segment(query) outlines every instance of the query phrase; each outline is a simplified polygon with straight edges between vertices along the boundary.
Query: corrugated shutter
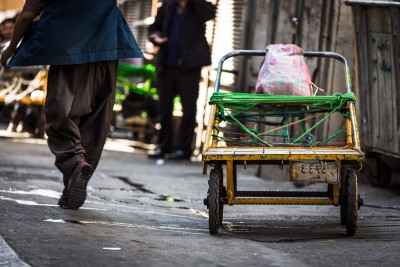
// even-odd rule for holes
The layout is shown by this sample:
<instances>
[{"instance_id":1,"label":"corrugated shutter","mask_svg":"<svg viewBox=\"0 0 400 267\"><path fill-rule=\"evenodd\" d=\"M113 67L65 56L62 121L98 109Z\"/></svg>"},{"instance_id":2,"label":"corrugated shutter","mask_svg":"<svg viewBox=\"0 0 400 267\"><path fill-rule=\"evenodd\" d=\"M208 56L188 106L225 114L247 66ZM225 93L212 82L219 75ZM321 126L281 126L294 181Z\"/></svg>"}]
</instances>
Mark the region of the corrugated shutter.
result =
<instances>
[{"instance_id":1,"label":"corrugated shutter","mask_svg":"<svg viewBox=\"0 0 400 267\"><path fill-rule=\"evenodd\" d=\"M246 0L219 0L217 3L217 10L212 48L212 67L216 69L222 56L234 50L243 49L244 35L245 35L243 29L244 25L243 21L245 4ZM229 73L224 73L222 77L221 84L226 90L234 90L237 80L237 75L240 63L240 58L236 58L233 60L228 60L224 65L224 69L229 71ZM215 80L215 75L211 74L211 80Z\"/></svg>"},{"instance_id":2,"label":"corrugated shutter","mask_svg":"<svg viewBox=\"0 0 400 267\"><path fill-rule=\"evenodd\" d=\"M152 7L153 3L149 0L128 0L121 4L121 9L127 22L134 34L140 48L144 50L147 39L148 31L148 25L145 25L144 19L151 17Z\"/></svg>"}]
</instances>

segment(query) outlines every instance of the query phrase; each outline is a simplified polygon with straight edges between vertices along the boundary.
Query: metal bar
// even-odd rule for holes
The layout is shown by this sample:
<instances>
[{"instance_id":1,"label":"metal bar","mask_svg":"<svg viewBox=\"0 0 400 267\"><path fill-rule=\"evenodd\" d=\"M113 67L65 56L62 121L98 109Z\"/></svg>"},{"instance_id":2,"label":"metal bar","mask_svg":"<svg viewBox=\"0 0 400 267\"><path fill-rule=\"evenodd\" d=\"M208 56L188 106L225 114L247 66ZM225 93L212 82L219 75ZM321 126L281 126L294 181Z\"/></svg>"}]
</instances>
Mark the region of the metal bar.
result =
<instances>
[{"instance_id":1,"label":"metal bar","mask_svg":"<svg viewBox=\"0 0 400 267\"><path fill-rule=\"evenodd\" d=\"M345 3L347 5L361 5L378 6L400 6L400 2L386 1L381 1L363 0L346 0Z\"/></svg>"},{"instance_id":2,"label":"metal bar","mask_svg":"<svg viewBox=\"0 0 400 267\"><path fill-rule=\"evenodd\" d=\"M325 57L332 58L338 60L344 64L344 69L346 80L346 86L347 92L352 92L351 72L350 69L349 64L346 58L338 53L332 52L309 51L305 51L304 54L305 57Z\"/></svg>"},{"instance_id":3,"label":"metal bar","mask_svg":"<svg viewBox=\"0 0 400 267\"><path fill-rule=\"evenodd\" d=\"M221 154L215 155L207 154L203 156L203 160L208 161L230 161L232 160L239 161L289 161L310 160L317 161L315 160L330 161L334 161L341 160L359 162L364 160L364 155L361 151L357 154L331 154L326 155L322 154L308 155L304 154L294 155L283 155L275 154L277 155L259 154L246 154L248 155L243 154L239 155L231 154Z\"/></svg>"},{"instance_id":4,"label":"metal bar","mask_svg":"<svg viewBox=\"0 0 400 267\"><path fill-rule=\"evenodd\" d=\"M210 121L211 122L210 127L210 131L214 136L219 134L218 133L219 122L216 118L216 114L219 112L219 108L218 106L214 104L211 110L212 114ZM217 138L213 137L212 137L212 141L211 146L213 147L217 147ZM211 136L209 137L210 139L211 137ZM210 141L209 139L208 142ZM209 142L208 144L210 144Z\"/></svg>"},{"instance_id":5,"label":"metal bar","mask_svg":"<svg viewBox=\"0 0 400 267\"><path fill-rule=\"evenodd\" d=\"M346 137L347 141L347 146L351 148L353 147L353 139L351 120L348 118L346 118L346 129L347 139Z\"/></svg>"},{"instance_id":6,"label":"metal bar","mask_svg":"<svg viewBox=\"0 0 400 267\"><path fill-rule=\"evenodd\" d=\"M339 184L333 184L333 203L336 207L337 206L341 203L339 203L340 191Z\"/></svg>"},{"instance_id":7,"label":"metal bar","mask_svg":"<svg viewBox=\"0 0 400 267\"><path fill-rule=\"evenodd\" d=\"M212 128L214 123L215 123L215 116L217 112L217 107L214 103L211 107L209 119L207 127L205 143L203 149L203 155L210 146L216 146L216 142L215 144L213 139L211 142L212 134L214 131Z\"/></svg>"},{"instance_id":8,"label":"metal bar","mask_svg":"<svg viewBox=\"0 0 400 267\"><path fill-rule=\"evenodd\" d=\"M238 162L232 161L233 167L232 171L233 177L233 185L234 193L233 198L235 198L238 191L237 188L237 163Z\"/></svg>"},{"instance_id":9,"label":"metal bar","mask_svg":"<svg viewBox=\"0 0 400 267\"><path fill-rule=\"evenodd\" d=\"M334 52L314 51L304 51L304 57L326 57L335 59L340 61L344 64L345 70L346 82L347 92L352 92L352 86L351 81L350 68L348 62L345 57L339 54ZM217 76L216 81L215 92L219 92L220 86L221 77L223 69L223 65L226 60L232 57L239 56L265 56L266 52L265 50L235 50L225 55L220 59L217 71Z\"/></svg>"},{"instance_id":10,"label":"metal bar","mask_svg":"<svg viewBox=\"0 0 400 267\"><path fill-rule=\"evenodd\" d=\"M227 171L226 178L227 182L226 186L227 188L227 192L228 204L231 205L232 205L234 197L235 197L234 193L235 191L234 176L234 164L232 160L228 160L226 163L226 173Z\"/></svg>"},{"instance_id":11,"label":"metal bar","mask_svg":"<svg viewBox=\"0 0 400 267\"><path fill-rule=\"evenodd\" d=\"M361 149L360 142L359 132L357 124L356 112L355 108L355 104L351 101L350 103L349 101L349 110L351 122L353 138L354 148L357 149Z\"/></svg>"},{"instance_id":12,"label":"metal bar","mask_svg":"<svg viewBox=\"0 0 400 267\"><path fill-rule=\"evenodd\" d=\"M240 204L247 205L245 204L254 205L308 205L333 205L333 200L329 199L319 199L313 198L307 199L281 198L262 198L264 199L256 198L237 198L233 199L230 205Z\"/></svg>"},{"instance_id":13,"label":"metal bar","mask_svg":"<svg viewBox=\"0 0 400 267\"><path fill-rule=\"evenodd\" d=\"M277 198L278 197L282 198L287 197L308 198L329 198L328 192L324 191L238 191L236 194L237 197L273 197Z\"/></svg>"},{"instance_id":14,"label":"metal bar","mask_svg":"<svg viewBox=\"0 0 400 267\"><path fill-rule=\"evenodd\" d=\"M215 92L219 92L220 86L221 75L223 70L223 63L228 59L232 57L241 55L242 56L246 55L253 56L261 56L266 54L266 51L262 50L235 50L225 55L220 59L217 71L217 76L215 88Z\"/></svg>"}]
</instances>

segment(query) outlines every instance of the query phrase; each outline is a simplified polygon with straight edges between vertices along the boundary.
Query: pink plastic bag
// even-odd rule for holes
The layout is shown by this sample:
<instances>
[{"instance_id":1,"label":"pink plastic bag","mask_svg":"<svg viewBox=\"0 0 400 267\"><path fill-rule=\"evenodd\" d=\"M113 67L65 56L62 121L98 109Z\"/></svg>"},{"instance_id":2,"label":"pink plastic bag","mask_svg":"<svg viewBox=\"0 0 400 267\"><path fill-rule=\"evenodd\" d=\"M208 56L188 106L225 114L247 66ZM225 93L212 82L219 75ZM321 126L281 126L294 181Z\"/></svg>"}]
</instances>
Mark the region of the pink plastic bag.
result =
<instances>
[{"instance_id":1,"label":"pink plastic bag","mask_svg":"<svg viewBox=\"0 0 400 267\"><path fill-rule=\"evenodd\" d=\"M256 93L263 94L295 95L302 96L311 96L312 94L311 81L309 71L303 56L304 52L301 48L293 44L273 44L266 47L266 56L263 64L260 70L256 87Z\"/></svg>"}]
</instances>

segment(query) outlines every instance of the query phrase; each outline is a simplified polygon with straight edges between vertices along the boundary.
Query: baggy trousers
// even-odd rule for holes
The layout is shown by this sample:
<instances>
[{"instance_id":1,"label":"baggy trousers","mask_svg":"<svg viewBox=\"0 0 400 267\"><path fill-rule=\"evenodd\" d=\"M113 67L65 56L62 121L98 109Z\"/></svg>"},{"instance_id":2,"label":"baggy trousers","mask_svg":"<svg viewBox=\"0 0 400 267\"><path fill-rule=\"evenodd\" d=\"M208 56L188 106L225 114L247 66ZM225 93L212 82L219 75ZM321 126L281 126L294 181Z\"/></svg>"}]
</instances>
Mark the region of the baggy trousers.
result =
<instances>
[{"instance_id":1,"label":"baggy trousers","mask_svg":"<svg viewBox=\"0 0 400 267\"><path fill-rule=\"evenodd\" d=\"M72 171L77 161L83 159L96 168L100 159L110 126L115 98L116 82L118 65L118 61L104 61L73 65L51 66L49 70L45 112L46 118L46 131L48 138L48 145L51 151L55 156L55 165L64 175L64 177L69 175Z\"/></svg>"},{"instance_id":2,"label":"baggy trousers","mask_svg":"<svg viewBox=\"0 0 400 267\"><path fill-rule=\"evenodd\" d=\"M178 94L180 95L183 112L183 115L178 129L177 144L176 148L190 154L192 151L192 142L196 125L197 100L199 93L199 85L201 74L201 68L188 71L184 71L174 68L165 68L159 75L158 80L160 89L159 94L161 121L161 128L159 136L158 146L166 152L171 152L173 143L173 128L172 124L173 102L174 97Z\"/></svg>"}]
</instances>

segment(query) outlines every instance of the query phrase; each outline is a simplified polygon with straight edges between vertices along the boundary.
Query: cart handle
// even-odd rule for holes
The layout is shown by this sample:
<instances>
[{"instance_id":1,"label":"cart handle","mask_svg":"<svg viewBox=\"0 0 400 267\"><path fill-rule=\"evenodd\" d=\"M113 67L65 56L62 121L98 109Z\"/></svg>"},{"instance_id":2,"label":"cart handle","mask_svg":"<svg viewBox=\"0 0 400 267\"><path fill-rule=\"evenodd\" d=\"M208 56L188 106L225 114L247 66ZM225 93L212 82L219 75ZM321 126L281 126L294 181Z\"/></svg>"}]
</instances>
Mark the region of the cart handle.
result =
<instances>
[{"instance_id":1,"label":"cart handle","mask_svg":"<svg viewBox=\"0 0 400 267\"><path fill-rule=\"evenodd\" d=\"M309 51L304 51L304 57L323 57L332 58L338 60L344 64L346 79L346 89L348 93L353 91L352 87L351 78L350 68L348 62L345 57L337 53L333 52ZM239 56L266 56L266 50L235 50L225 55L220 59L217 72L217 76L215 88L215 92L219 92L223 64L226 60L232 57Z\"/></svg>"}]
</instances>

